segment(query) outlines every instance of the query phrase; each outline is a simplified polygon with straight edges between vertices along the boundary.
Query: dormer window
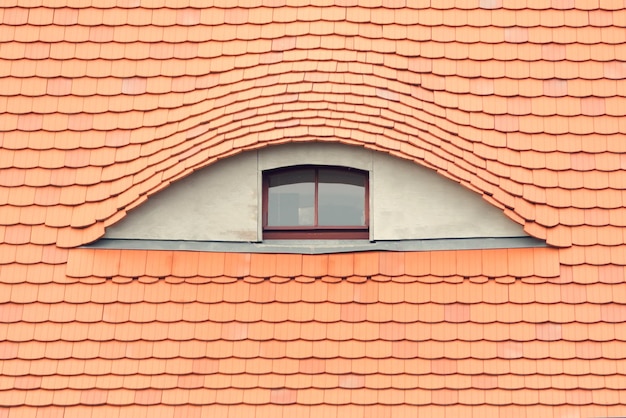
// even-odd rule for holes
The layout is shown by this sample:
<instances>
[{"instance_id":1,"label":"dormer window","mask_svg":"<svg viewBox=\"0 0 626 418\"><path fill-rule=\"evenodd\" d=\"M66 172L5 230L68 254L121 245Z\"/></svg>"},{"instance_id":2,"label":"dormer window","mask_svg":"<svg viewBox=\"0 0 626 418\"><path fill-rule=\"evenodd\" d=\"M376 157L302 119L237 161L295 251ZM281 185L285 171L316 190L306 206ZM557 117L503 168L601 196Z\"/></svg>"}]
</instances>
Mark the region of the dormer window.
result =
<instances>
[{"instance_id":1,"label":"dormer window","mask_svg":"<svg viewBox=\"0 0 626 418\"><path fill-rule=\"evenodd\" d=\"M525 235L522 226L505 217L500 209L489 204L477 194L429 169L390 155L358 147L328 143L284 144L245 152L217 162L178 181L166 189L149 197L148 201L132 211L120 222L107 228L106 236L96 244L102 246L138 248L163 248L266 252L327 252L353 250L357 247L364 251L377 249L402 250L493 248L545 245ZM305 242L313 239L319 240L315 243Z\"/></svg>"},{"instance_id":2,"label":"dormer window","mask_svg":"<svg viewBox=\"0 0 626 418\"><path fill-rule=\"evenodd\" d=\"M296 166L263 172L263 239L369 239L369 187L368 173L354 168L318 166Z\"/></svg>"}]
</instances>

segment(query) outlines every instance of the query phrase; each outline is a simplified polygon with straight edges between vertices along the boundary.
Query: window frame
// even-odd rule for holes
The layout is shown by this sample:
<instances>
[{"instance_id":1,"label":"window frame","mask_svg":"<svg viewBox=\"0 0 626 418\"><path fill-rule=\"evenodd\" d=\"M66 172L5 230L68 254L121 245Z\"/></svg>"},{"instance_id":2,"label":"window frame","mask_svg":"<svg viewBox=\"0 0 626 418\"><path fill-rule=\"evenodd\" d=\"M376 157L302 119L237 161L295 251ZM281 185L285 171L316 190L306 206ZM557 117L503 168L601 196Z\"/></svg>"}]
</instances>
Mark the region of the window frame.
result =
<instances>
[{"instance_id":1,"label":"window frame","mask_svg":"<svg viewBox=\"0 0 626 418\"><path fill-rule=\"evenodd\" d=\"M338 239L346 240L351 239L359 240L364 239L369 239L370 225L370 180L368 171L346 166L305 164L307 165L297 165L266 170L262 171L262 228L263 240L300 239L306 240L315 239L327 239L331 240ZM333 226L308 225L304 226L268 226L269 214L269 178L272 174L285 173L303 169L315 169L314 200L315 219L317 223L319 209L318 205L319 169L330 169L361 174L364 180L364 225L346 226L339 225Z\"/></svg>"}]
</instances>

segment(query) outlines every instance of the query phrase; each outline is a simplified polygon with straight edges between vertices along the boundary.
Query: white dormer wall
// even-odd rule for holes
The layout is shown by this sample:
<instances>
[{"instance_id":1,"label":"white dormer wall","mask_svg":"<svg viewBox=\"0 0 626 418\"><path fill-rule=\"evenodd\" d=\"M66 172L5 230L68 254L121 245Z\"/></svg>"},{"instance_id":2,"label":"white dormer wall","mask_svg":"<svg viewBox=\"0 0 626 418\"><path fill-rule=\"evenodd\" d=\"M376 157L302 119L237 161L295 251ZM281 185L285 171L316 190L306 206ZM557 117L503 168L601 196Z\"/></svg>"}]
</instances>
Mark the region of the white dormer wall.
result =
<instances>
[{"instance_id":1,"label":"white dormer wall","mask_svg":"<svg viewBox=\"0 0 626 418\"><path fill-rule=\"evenodd\" d=\"M264 170L303 164L346 166L368 171L370 180L370 241L463 238L525 237L522 226L508 219L501 211L484 200L477 194L429 169L387 154L358 147L332 143L304 143L281 145L243 153L213 164L173 184L130 213L120 222L108 228L104 238L117 239L246 242L262 242L261 214L262 174Z\"/></svg>"}]
</instances>

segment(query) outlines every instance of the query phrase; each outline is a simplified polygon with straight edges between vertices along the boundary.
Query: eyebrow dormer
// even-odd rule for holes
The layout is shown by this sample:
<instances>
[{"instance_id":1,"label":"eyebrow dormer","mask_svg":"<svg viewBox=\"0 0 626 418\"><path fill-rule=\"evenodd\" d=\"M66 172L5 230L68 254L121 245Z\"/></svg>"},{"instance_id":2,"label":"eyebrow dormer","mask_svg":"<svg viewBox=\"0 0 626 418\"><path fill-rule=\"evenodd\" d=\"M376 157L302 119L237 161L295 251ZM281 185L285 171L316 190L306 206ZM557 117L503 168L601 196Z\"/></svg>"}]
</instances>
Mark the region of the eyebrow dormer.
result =
<instances>
[{"instance_id":1,"label":"eyebrow dormer","mask_svg":"<svg viewBox=\"0 0 626 418\"><path fill-rule=\"evenodd\" d=\"M371 242L405 242L436 243L437 248L448 248L446 244L478 246L493 246L495 240L501 240L499 246L510 246L513 240L532 240L523 230L522 226L509 219L498 209L467 188L426 168L403 159L360 147L323 143L284 145L246 152L211 165L179 181L152 197L120 222L108 228L104 240L203 242L259 243L288 237L300 239L318 238L335 239L359 239ZM344 196L335 198L352 202L326 202L327 209L320 208L320 202L333 194L320 198L319 190L332 183L335 190L343 184ZM336 212L336 219L325 225L320 220L329 206ZM349 222L344 219L352 211L354 220ZM351 200L344 194L353 192ZM324 238L322 231L332 232ZM279 188L284 190L272 197Z\"/></svg>"}]
</instances>

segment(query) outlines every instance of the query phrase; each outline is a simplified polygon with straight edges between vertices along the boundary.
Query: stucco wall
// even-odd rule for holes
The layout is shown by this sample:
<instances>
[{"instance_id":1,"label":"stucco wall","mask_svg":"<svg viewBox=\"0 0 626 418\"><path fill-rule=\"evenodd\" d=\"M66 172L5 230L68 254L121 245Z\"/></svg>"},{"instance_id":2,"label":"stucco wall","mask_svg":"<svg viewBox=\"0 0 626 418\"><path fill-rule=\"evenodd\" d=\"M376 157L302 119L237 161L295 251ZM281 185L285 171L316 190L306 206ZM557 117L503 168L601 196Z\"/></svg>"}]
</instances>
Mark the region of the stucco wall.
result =
<instances>
[{"instance_id":1,"label":"stucco wall","mask_svg":"<svg viewBox=\"0 0 626 418\"><path fill-rule=\"evenodd\" d=\"M493 207L476 194L456 183L414 163L362 148L336 144L308 143L285 145L247 152L217 163L182 180L150 199L120 222L107 230L105 238L212 241L261 241L261 187L263 170L300 164L339 165L362 169L370 172L370 239L375 240L506 237L526 236L521 227L504 216L499 209Z\"/></svg>"},{"instance_id":2,"label":"stucco wall","mask_svg":"<svg viewBox=\"0 0 626 418\"><path fill-rule=\"evenodd\" d=\"M259 191L257 181L257 152L248 152L216 163L177 182L161 192L149 198L147 202L136 209L120 222L107 229L105 238L130 239L139 239L217 241L257 241L258 197Z\"/></svg>"}]
</instances>

